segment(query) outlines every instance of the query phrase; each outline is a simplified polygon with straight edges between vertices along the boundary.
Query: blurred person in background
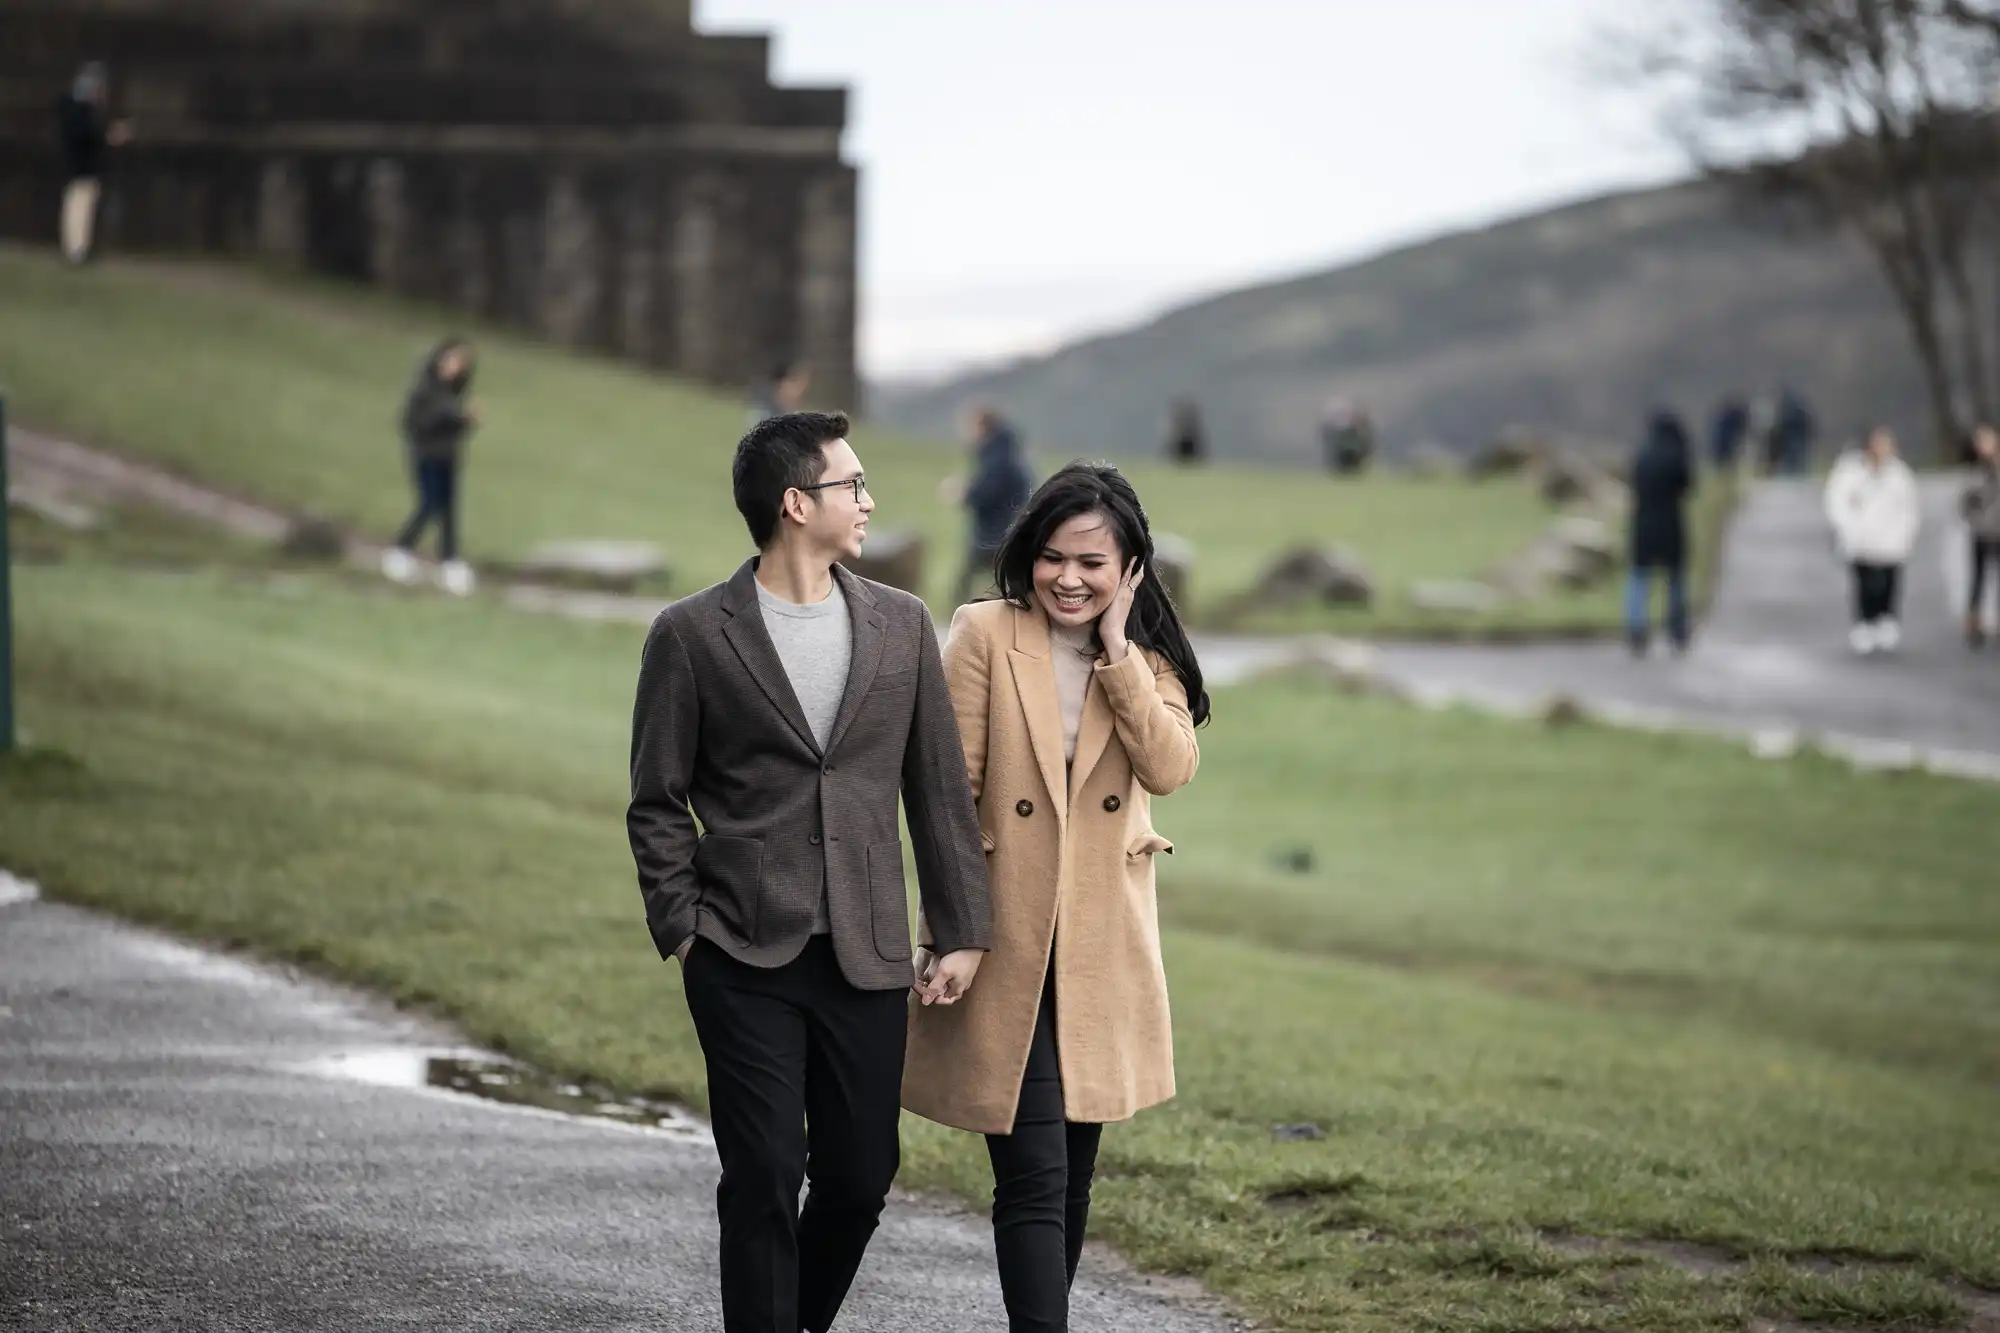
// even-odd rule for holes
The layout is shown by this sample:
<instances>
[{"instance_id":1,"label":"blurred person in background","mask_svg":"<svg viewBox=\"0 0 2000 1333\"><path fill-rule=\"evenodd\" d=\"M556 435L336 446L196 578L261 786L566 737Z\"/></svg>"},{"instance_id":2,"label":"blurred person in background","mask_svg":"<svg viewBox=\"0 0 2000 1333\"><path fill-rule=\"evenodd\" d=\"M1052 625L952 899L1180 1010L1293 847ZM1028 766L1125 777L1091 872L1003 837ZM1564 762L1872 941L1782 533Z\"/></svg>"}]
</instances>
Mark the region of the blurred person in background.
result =
<instances>
[{"instance_id":1,"label":"blurred person in background","mask_svg":"<svg viewBox=\"0 0 2000 1333\"><path fill-rule=\"evenodd\" d=\"M777 364L765 381L753 387L750 406L746 422L748 428L752 428L771 418L799 411L810 388L812 371L805 363L788 359Z\"/></svg>"},{"instance_id":2,"label":"blurred person in background","mask_svg":"<svg viewBox=\"0 0 2000 1333\"><path fill-rule=\"evenodd\" d=\"M1730 394L1718 405L1711 429L1711 459L1716 469L1729 469L1735 467L1740 458L1743 445L1749 434L1751 423L1750 407L1740 395Z\"/></svg>"},{"instance_id":3,"label":"blurred person in background","mask_svg":"<svg viewBox=\"0 0 2000 1333\"><path fill-rule=\"evenodd\" d=\"M56 103L57 131L66 178L59 223L61 252L66 262L74 266L85 262L93 256L108 148L125 144L132 137L129 123L107 120L108 78L104 64L93 62L82 67L70 88Z\"/></svg>"},{"instance_id":4,"label":"blurred person in background","mask_svg":"<svg viewBox=\"0 0 2000 1333\"><path fill-rule=\"evenodd\" d=\"M1862 448L1845 453L1834 466L1824 491L1825 510L1844 558L1851 564L1854 584L1854 620L1849 643L1858 655L1895 651L1902 640L1898 614L1902 568L1911 556L1921 523L1920 499L1914 473L1899 456L1898 441L1887 427L1877 426L1869 433Z\"/></svg>"},{"instance_id":5,"label":"blurred person in background","mask_svg":"<svg viewBox=\"0 0 2000 1333\"><path fill-rule=\"evenodd\" d=\"M1630 523L1630 569L1625 608L1628 641L1634 656L1646 656L1651 638L1650 594L1656 576L1666 583L1668 636L1676 654L1687 650L1691 632L1686 580L1687 550L1686 503L1694 485L1692 449L1687 430L1678 415L1668 410L1655 411L1632 467L1632 507Z\"/></svg>"},{"instance_id":6,"label":"blurred person in background","mask_svg":"<svg viewBox=\"0 0 2000 1333\"><path fill-rule=\"evenodd\" d=\"M1988 637L1982 613L1989 574L2000 581L2000 433L1990 424L1980 423L1972 435L1972 476L1961 497L1961 513L1969 528L1971 574L1965 628L1968 645L1974 648L1982 647Z\"/></svg>"},{"instance_id":7,"label":"blurred person in background","mask_svg":"<svg viewBox=\"0 0 2000 1333\"><path fill-rule=\"evenodd\" d=\"M474 589L472 568L458 557L457 498L465 441L478 422L478 414L467 398L475 364L472 346L461 338L447 338L421 361L403 407L401 428L416 494L415 510L383 557L383 573L396 582L413 583L420 569L414 551L424 529L435 521L439 529L440 583L449 593L464 596Z\"/></svg>"},{"instance_id":8,"label":"blurred person in background","mask_svg":"<svg viewBox=\"0 0 2000 1333\"><path fill-rule=\"evenodd\" d=\"M1781 389L1766 445L1766 470L1776 475L1803 476L1810 468L1816 436L1817 423L1806 401L1796 390L1788 386Z\"/></svg>"},{"instance_id":9,"label":"blurred person in background","mask_svg":"<svg viewBox=\"0 0 2000 1333\"><path fill-rule=\"evenodd\" d=\"M1167 454L1170 461L1185 466L1197 465L1206 459L1207 446L1198 404L1191 398L1176 399L1169 412L1167 427Z\"/></svg>"},{"instance_id":10,"label":"blurred person in background","mask_svg":"<svg viewBox=\"0 0 2000 1333\"><path fill-rule=\"evenodd\" d=\"M970 528L966 561L956 589L955 600L961 604L987 587L992 577L993 559L1010 527L1034 489L1034 479L1017 431L989 405L975 405L967 415L967 434L971 442L972 454L969 478L948 478L939 491L945 503L961 503L968 512Z\"/></svg>"},{"instance_id":11,"label":"blurred person in background","mask_svg":"<svg viewBox=\"0 0 2000 1333\"><path fill-rule=\"evenodd\" d=\"M1195 732L1210 713L1203 676L1182 622L1155 572L1155 543L1131 482L1113 467L1077 463L1061 470L1037 491L996 557L1000 599L958 609L942 657L987 855L994 932L975 988L954 1006L911 1005L903 1105L927 1119L985 1136L994 1177L993 1232L1001 1285L1012 1333L1056 1333L1067 1328L1069 1293L1083 1248L1101 1130L1171 1098L1175 1091L1171 1026L1155 896L1155 859L1173 848L1155 829L1150 802L1190 783L1200 762ZM932 947L927 922L920 922L920 949Z\"/></svg>"},{"instance_id":12,"label":"blurred person in background","mask_svg":"<svg viewBox=\"0 0 2000 1333\"><path fill-rule=\"evenodd\" d=\"M1327 468L1338 475L1357 474L1366 468L1374 453L1375 439L1373 423L1365 408L1339 397L1328 399L1323 408L1320 423L1320 435Z\"/></svg>"}]
</instances>

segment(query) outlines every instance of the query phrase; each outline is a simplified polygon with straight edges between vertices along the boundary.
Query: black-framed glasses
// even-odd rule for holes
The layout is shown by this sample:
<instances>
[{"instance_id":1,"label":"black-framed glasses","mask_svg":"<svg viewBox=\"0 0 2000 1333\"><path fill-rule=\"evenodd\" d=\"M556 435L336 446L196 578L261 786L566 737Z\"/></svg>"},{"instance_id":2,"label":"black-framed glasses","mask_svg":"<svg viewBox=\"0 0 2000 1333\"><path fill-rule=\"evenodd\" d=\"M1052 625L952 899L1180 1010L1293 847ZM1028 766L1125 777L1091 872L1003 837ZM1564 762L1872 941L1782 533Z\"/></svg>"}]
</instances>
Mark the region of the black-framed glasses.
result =
<instances>
[{"instance_id":1,"label":"black-framed glasses","mask_svg":"<svg viewBox=\"0 0 2000 1333\"><path fill-rule=\"evenodd\" d=\"M854 501L858 506L868 489L865 474L851 478L794 488L806 492L814 492L832 488L846 486L852 488Z\"/></svg>"}]
</instances>

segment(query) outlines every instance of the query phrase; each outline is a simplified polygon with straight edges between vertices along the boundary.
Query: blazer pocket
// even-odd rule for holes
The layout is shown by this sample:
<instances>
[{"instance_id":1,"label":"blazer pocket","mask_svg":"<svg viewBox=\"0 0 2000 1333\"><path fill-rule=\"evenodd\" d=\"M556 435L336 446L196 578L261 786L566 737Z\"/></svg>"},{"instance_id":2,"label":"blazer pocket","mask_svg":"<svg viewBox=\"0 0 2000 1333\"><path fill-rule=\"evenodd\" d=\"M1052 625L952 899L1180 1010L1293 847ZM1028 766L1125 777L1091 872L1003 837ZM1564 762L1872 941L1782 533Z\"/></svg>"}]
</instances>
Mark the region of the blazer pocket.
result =
<instances>
[{"instance_id":1,"label":"blazer pocket","mask_svg":"<svg viewBox=\"0 0 2000 1333\"><path fill-rule=\"evenodd\" d=\"M918 680L919 670L913 667L900 670L878 673L871 684L871 692L887 693L902 689L914 688Z\"/></svg>"},{"instance_id":2,"label":"blazer pocket","mask_svg":"<svg viewBox=\"0 0 2000 1333\"><path fill-rule=\"evenodd\" d=\"M912 957L901 842L870 845L867 849L867 867L872 927L876 949L879 956L888 961L906 961Z\"/></svg>"},{"instance_id":3,"label":"blazer pocket","mask_svg":"<svg viewBox=\"0 0 2000 1333\"><path fill-rule=\"evenodd\" d=\"M700 908L745 943L755 943L760 901L763 895L763 845L761 839L707 834L697 842L694 858L695 877L700 891Z\"/></svg>"},{"instance_id":4,"label":"blazer pocket","mask_svg":"<svg viewBox=\"0 0 2000 1333\"><path fill-rule=\"evenodd\" d=\"M1148 830L1128 847L1126 854L1129 861L1138 861L1149 855L1162 852L1169 854L1174 853L1174 844L1156 832Z\"/></svg>"}]
</instances>

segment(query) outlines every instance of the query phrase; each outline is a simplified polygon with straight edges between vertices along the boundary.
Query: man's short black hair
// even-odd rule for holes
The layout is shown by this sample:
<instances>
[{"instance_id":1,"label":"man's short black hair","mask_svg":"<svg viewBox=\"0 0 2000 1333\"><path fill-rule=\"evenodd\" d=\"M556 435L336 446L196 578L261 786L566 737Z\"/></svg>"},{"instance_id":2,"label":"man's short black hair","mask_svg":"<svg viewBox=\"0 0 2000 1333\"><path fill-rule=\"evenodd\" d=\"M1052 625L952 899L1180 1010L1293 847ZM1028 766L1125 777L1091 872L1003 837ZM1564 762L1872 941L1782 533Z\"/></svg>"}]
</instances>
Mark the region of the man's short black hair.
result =
<instances>
[{"instance_id":1,"label":"man's short black hair","mask_svg":"<svg viewBox=\"0 0 2000 1333\"><path fill-rule=\"evenodd\" d=\"M735 502L759 551L769 545L777 530L786 491L816 485L825 469L824 446L846 437L850 429L849 417L840 413L797 412L774 416L753 427L739 442L734 456L732 473Z\"/></svg>"}]
</instances>

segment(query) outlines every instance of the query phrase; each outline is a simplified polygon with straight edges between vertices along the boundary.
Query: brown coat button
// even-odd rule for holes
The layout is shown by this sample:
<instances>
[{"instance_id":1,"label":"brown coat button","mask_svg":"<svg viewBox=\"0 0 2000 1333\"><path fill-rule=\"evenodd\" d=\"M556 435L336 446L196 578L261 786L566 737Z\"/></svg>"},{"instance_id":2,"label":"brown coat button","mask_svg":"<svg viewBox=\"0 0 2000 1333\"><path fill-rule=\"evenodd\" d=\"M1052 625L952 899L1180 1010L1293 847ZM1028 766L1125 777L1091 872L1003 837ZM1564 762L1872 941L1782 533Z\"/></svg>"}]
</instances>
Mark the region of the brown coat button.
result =
<instances>
[{"instance_id":1,"label":"brown coat button","mask_svg":"<svg viewBox=\"0 0 2000 1333\"><path fill-rule=\"evenodd\" d=\"M1120 798L1116 795L1110 795L1103 800L1103 809L1107 812L1116 813L1121 807L1122 803Z\"/></svg>"},{"instance_id":2,"label":"brown coat button","mask_svg":"<svg viewBox=\"0 0 2000 1333\"><path fill-rule=\"evenodd\" d=\"M1018 815L1022 817L1030 817L1034 812L1034 806L1031 801L1024 799L1017 803L1015 808Z\"/></svg>"}]
</instances>

